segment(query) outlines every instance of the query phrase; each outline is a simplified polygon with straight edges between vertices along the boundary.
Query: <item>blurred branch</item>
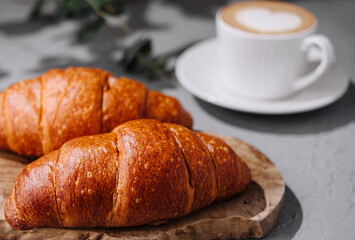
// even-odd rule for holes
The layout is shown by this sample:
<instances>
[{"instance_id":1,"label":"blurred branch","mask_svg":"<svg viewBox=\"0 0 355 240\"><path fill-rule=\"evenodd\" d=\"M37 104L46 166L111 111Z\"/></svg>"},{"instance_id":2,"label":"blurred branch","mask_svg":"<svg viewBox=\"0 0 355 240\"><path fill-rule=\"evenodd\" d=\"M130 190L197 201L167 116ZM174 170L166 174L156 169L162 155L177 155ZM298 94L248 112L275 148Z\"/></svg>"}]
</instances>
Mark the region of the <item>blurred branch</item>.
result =
<instances>
[{"instance_id":1,"label":"blurred branch","mask_svg":"<svg viewBox=\"0 0 355 240\"><path fill-rule=\"evenodd\" d=\"M120 17L126 11L126 5L133 2L144 1L142 0L59 0L36 0L29 15L29 20L39 20L45 18L61 19L70 18L86 17L90 19L81 27L77 33L77 39L81 42L86 42L91 40L104 25L112 33L114 37L120 40L120 36L112 26L118 27L126 34L132 33L131 27ZM152 43L150 39L146 38L141 38L134 42L129 46L125 46L122 41L118 41L119 47L123 52L123 56L119 63L127 72L142 73L148 79L158 78L164 80L173 81L173 71L167 68L169 57L154 57L152 53ZM45 11L46 4L50 1L55 4L55 10L50 13Z\"/></svg>"},{"instance_id":2,"label":"blurred branch","mask_svg":"<svg viewBox=\"0 0 355 240\"><path fill-rule=\"evenodd\" d=\"M98 15L104 19L106 20L104 21L110 22L118 26L127 34L131 33L131 29L130 28L120 17L109 14L108 14L100 9L101 5L96 2L98 1L92 0L86 0L86 1L91 7L95 12ZM111 9L114 12L115 9L113 5L109 5L107 8Z\"/></svg>"}]
</instances>

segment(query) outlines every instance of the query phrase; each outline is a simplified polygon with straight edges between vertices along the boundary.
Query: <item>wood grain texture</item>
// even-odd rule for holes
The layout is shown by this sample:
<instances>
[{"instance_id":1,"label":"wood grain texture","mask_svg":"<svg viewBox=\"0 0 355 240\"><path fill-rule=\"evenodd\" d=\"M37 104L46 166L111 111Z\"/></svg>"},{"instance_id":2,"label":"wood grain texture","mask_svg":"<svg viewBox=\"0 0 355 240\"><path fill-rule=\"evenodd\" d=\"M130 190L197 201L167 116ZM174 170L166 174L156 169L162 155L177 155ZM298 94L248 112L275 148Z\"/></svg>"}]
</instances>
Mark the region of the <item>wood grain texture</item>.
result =
<instances>
[{"instance_id":1,"label":"wood grain texture","mask_svg":"<svg viewBox=\"0 0 355 240\"><path fill-rule=\"evenodd\" d=\"M179 219L170 221L157 226L146 225L132 228L114 228L106 229L102 228L90 229L55 229L51 228L43 229L34 229L26 231L19 231L10 227L4 219L3 209L7 197L12 188L17 175L24 165L23 160L8 154L0 154L0 173L0 232L4 239L27 239L31 238L38 239L77 239L81 238L100 239L218 239L241 238L260 238L269 232L276 222L281 211L282 207L285 189L285 185L280 173L273 163L267 159L264 155L251 146L237 139L225 136L216 135L226 141L233 149L248 165L252 173L253 182L246 191L229 199L215 203L201 210L195 212Z\"/></svg>"}]
</instances>

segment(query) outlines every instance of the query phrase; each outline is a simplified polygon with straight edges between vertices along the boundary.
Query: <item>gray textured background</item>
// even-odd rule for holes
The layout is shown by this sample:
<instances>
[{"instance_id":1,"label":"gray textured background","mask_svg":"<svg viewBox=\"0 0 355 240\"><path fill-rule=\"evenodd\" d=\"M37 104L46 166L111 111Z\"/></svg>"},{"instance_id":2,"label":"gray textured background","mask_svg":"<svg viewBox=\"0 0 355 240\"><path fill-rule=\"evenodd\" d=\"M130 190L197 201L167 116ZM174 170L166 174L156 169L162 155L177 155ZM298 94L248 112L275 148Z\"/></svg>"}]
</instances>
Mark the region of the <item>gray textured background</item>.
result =
<instances>
[{"instance_id":1,"label":"gray textured background","mask_svg":"<svg viewBox=\"0 0 355 240\"><path fill-rule=\"evenodd\" d=\"M345 96L335 103L325 108L311 112L293 115L273 116L257 115L227 110L207 103L194 97L178 85L156 82L149 82L148 86L179 98L195 119L194 128L224 134L240 138L254 145L268 156L279 168L287 184L285 207L278 223L266 239L355 239L355 207L355 81L355 1L337 1L293 1L313 11L320 21L319 33L327 35L333 42L339 62L349 72L351 84ZM67 21L48 24L26 22L26 17L30 8L30 1L22 0L1 0L0 5L0 90L12 83L38 75L44 71L54 67L79 66L83 65L103 68L117 75L126 74L118 67L116 59L119 54L116 41L106 30L102 30L94 40L86 44L76 44L73 37L81 22ZM226 2L214 0L171 0L169 1L155 1L131 6L129 10L132 14L128 21L135 32L128 39L143 35L153 38L155 54L177 53L191 44L215 36L214 17L215 11ZM145 80L139 76L132 76L138 80Z\"/></svg>"}]
</instances>

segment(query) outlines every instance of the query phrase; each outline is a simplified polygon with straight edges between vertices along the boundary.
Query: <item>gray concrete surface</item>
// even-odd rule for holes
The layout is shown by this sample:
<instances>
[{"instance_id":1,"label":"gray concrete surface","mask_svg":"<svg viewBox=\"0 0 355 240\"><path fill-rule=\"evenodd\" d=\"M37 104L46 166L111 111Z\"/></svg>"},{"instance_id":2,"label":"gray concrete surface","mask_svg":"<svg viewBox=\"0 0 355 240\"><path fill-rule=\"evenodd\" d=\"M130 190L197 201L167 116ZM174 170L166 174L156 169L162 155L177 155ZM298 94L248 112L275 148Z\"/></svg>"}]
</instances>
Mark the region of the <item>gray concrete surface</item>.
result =
<instances>
[{"instance_id":1,"label":"gray concrete surface","mask_svg":"<svg viewBox=\"0 0 355 240\"><path fill-rule=\"evenodd\" d=\"M192 114L195 120L194 128L238 137L254 145L268 156L279 168L287 184L287 188L285 205L279 222L265 239L355 239L355 106L355 27L355 1L328 1L293 1L313 11L320 21L319 32L328 36L334 43L337 57L342 66L349 72L351 84L348 91L340 100L329 106L312 112L291 115L275 116L256 115L227 110L207 103L194 97L180 86L156 81L147 83L150 87L177 97ZM36 76L48 69L55 67L78 66L83 65L103 68L117 75L127 75L117 66L116 59L119 54L116 41L106 30L102 30L93 41L82 45L75 43L73 36L80 25L78 21L66 21L48 24L26 22L30 4L25 0L2 0L0 4L0 90L14 82ZM215 11L226 2L214 0L165 0L137 4L130 7L131 16L128 21L135 32L127 40L143 35L153 38L155 54L175 53L192 43L215 36L214 19ZM142 76L132 76L138 80L145 81Z\"/></svg>"}]
</instances>

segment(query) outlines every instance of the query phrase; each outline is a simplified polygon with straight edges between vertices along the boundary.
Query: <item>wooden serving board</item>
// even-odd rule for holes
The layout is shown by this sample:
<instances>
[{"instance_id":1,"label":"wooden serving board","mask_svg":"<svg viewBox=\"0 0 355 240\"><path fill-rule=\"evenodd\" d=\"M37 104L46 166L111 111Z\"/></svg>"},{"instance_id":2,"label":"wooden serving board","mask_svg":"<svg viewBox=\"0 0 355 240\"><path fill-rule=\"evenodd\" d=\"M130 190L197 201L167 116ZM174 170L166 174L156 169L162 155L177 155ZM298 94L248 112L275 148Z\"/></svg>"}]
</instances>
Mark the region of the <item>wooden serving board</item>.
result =
<instances>
[{"instance_id":1,"label":"wooden serving board","mask_svg":"<svg viewBox=\"0 0 355 240\"><path fill-rule=\"evenodd\" d=\"M275 224L280 214L282 208L285 190L285 185L280 173L273 163L269 160L261 153L251 146L239 140L230 137L213 134L222 138L234 149L237 154L243 158L251 170L253 181L246 191L234 197L220 202L214 203L210 206L188 215L178 220L172 220L158 226L143 225L139 227L102 229L104 228L86 229L34 229L26 231L21 231L11 228L4 219L4 204L13 186L18 174L25 165L26 160L8 153L0 153L0 238L3 239L206 239L255 238L261 238L268 233Z\"/></svg>"}]
</instances>

